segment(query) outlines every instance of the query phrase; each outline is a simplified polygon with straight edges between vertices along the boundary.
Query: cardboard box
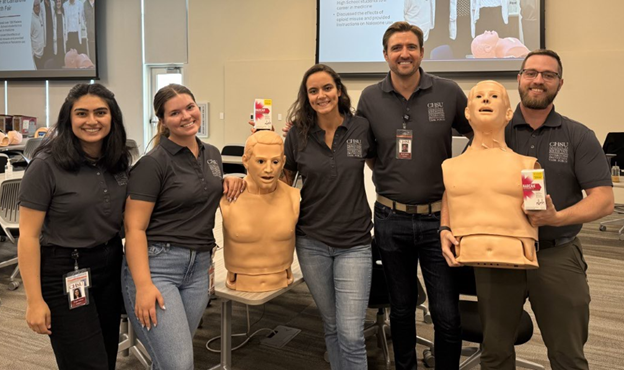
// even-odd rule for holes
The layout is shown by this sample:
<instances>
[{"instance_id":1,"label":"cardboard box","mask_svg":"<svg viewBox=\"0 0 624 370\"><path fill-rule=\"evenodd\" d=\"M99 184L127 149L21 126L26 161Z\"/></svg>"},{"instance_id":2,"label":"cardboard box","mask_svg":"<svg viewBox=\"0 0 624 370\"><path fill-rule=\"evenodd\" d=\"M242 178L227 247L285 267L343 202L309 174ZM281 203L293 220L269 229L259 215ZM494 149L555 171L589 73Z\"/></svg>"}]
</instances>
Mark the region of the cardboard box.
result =
<instances>
[{"instance_id":1,"label":"cardboard box","mask_svg":"<svg viewBox=\"0 0 624 370\"><path fill-rule=\"evenodd\" d=\"M6 133L9 131L13 130L13 116L9 115L0 114L0 131Z\"/></svg>"},{"instance_id":2,"label":"cardboard box","mask_svg":"<svg viewBox=\"0 0 624 370\"><path fill-rule=\"evenodd\" d=\"M254 128L257 130L270 130L272 127L272 99L254 99Z\"/></svg>"},{"instance_id":3,"label":"cardboard box","mask_svg":"<svg viewBox=\"0 0 624 370\"><path fill-rule=\"evenodd\" d=\"M13 115L13 126L14 130L18 131L25 137L29 136L33 136L37 128L37 119L36 117L20 115Z\"/></svg>"},{"instance_id":4,"label":"cardboard box","mask_svg":"<svg viewBox=\"0 0 624 370\"><path fill-rule=\"evenodd\" d=\"M544 169L535 169L531 170L521 170L522 178L522 182L524 197L524 206L525 210L546 210L546 198L545 177L545 173Z\"/></svg>"}]
</instances>

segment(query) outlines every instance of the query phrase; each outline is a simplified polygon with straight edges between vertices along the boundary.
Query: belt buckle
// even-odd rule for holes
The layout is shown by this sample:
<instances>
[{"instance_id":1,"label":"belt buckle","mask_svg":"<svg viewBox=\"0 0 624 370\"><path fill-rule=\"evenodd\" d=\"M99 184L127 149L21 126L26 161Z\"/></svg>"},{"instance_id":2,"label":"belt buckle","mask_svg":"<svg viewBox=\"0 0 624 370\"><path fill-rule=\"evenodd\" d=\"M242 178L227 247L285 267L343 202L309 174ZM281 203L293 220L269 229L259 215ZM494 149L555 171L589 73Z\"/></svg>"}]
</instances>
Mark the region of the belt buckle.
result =
<instances>
[{"instance_id":1,"label":"belt buckle","mask_svg":"<svg viewBox=\"0 0 624 370\"><path fill-rule=\"evenodd\" d=\"M406 213L415 214L419 213L418 212L418 205L414 205L406 204Z\"/></svg>"}]
</instances>

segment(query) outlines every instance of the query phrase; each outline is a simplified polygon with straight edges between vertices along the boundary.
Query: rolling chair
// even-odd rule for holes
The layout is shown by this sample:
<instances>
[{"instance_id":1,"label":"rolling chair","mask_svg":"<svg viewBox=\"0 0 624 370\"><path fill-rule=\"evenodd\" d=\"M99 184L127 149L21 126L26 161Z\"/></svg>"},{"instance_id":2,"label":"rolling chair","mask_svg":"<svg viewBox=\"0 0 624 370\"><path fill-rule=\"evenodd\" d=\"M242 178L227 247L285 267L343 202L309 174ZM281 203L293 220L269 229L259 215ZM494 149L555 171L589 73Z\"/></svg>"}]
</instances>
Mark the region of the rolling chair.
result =
<instances>
[{"instance_id":1,"label":"rolling chair","mask_svg":"<svg viewBox=\"0 0 624 370\"><path fill-rule=\"evenodd\" d=\"M390 302L380 255L374 239L372 240L372 264L373 262L371 285L368 307L372 309L377 309L376 319L374 323L369 323L364 332L365 337L376 336L378 347L382 349L384 356L386 368L390 369L391 365L391 359L387 339L390 334L390 325L389 318ZM434 367L433 348L433 342L424 338L416 336L417 343L429 347L423 352L425 365L428 367ZM426 295L421 283L418 279L418 290L417 309L423 310L425 323L431 323L431 317L427 308L424 304L426 300Z\"/></svg>"},{"instance_id":2,"label":"rolling chair","mask_svg":"<svg viewBox=\"0 0 624 370\"><path fill-rule=\"evenodd\" d=\"M240 157L240 164L237 159L236 163L231 163L224 161L223 165L223 169L224 175L236 175L240 177L244 177L247 173L246 169L242 163L242 157L244 153L244 145L240 144L230 144L224 146L221 152L221 156L225 156Z\"/></svg>"},{"instance_id":3,"label":"rolling chair","mask_svg":"<svg viewBox=\"0 0 624 370\"><path fill-rule=\"evenodd\" d=\"M603 145L603 150L609 161L609 167L617 163L619 167L624 167L624 132L610 132L607 136ZM624 240L624 218L600 222L599 231L606 231L608 225L613 225L620 226L618 233L620 240ZM619 214L624 214L624 204L616 204L614 211ZM620 177L620 181L624 181L621 175Z\"/></svg>"},{"instance_id":4,"label":"rolling chair","mask_svg":"<svg viewBox=\"0 0 624 370\"><path fill-rule=\"evenodd\" d=\"M16 242L11 230L19 230L19 212L18 201L19 191L21 183L21 179L9 179L2 182L0 186L0 226L6 235L6 236L14 245ZM10 277L9 289L14 290L18 288L20 284L19 281L15 280L19 272L19 266L16 266ZM0 262L0 268L12 265L17 265L19 258L15 257L8 260Z\"/></svg>"},{"instance_id":5,"label":"rolling chair","mask_svg":"<svg viewBox=\"0 0 624 370\"><path fill-rule=\"evenodd\" d=\"M40 146L43 140L43 138L31 138L26 142L23 155L27 162L30 162L36 149Z\"/></svg>"},{"instance_id":6,"label":"rolling chair","mask_svg":"<svg viewBox=\"0 0 624 370\"><path fill-rule=\"evenodd\" d=\"M459 282L460 297L459 306L461 318L462 330L462 340L465 341L479 344L479 347L464 347L461 354L469 357L460 363L460 370L465 370L470 369L480 364L482 352L481 344L483 340L483 332L478 309L478 302L475 300L466 300L464 296L469 296L476 297L476 285L473 268L469 267L460 267L461 279ZM527 312L523 310L519 326L515 346L520 345L529 341L533 334L534 327L531 318ZM542 365L526 360L520 358L516 358L516 366L529 369L540 370L545 370Z\"/></svg>"}]
</instances>

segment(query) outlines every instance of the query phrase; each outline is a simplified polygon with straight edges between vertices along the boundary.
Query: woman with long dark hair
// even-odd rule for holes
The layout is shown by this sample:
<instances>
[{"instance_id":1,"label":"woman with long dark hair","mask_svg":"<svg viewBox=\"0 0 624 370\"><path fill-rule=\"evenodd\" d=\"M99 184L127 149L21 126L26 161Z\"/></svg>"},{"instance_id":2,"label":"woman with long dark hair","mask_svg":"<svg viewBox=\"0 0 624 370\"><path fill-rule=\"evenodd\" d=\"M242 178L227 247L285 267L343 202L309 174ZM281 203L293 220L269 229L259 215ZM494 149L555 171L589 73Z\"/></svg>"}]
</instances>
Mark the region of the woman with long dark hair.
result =
<instances>
[{"instance_id":1,"label":"woman with long dark hair","mask_svg":"<svg viewBox=\"0 0 624 370\"><path fill-rule=\"evenodd\" d=\"M31 329L37 333L49 335L59 369L114 369L119 339L119 326L122 304L120 277L121 273L122 247L120 235L130 159L121 111L112 92L99 84L78 84L71 89L60 110L56 125L36 152L22 180L20 192L20 210L18 251L19 265L27 297L26 321ZM81 286L88 300L72 303L70 290Z\"/></svg>"},{"instance_id":2,"label":"woman with long dark hair","mask_svg":"<svg viewBox=\"0 0 624 370\"><path fill-rule=\"evenodd\" d=\"M152 369L193 369L193 336L208 302L208 270L211 260L211 251L215 244L213 233L215 213L223 194L234 201L243 187L243 179L231 177L224 178L220 153L214 146L200 141L196 136L201 124L201 113L190 90L183 85L171 84L160 89L154 97L154 109L159 121L154 148L135 164L130 174L125 218L126 250L122 274L126 311L135 313L129 317L152 360Z\"/></svg>"},{"instance_id":3,"label":"woman with long dark hair","mask_svg":"<svg viewBox=\"0 0 624 370\"><path fill-rule=\"evenodd\" d=\"M305 73L299 89L297 100L289 110L288 118L295 126L289 131L285 145L286 164L284 170L286 183L292 183L295 172L299 171L303 179L301 207L297 229L296 248L303 275L323 319L326 345L332 369L367 369L365 342L363 331L371 281L371 212L365 195L363 169L366 159L374 156L374 140L371 135L368 120L352 115L350 99L339 75L328 66L317 63Z\"/></svg>"}]
</instances>

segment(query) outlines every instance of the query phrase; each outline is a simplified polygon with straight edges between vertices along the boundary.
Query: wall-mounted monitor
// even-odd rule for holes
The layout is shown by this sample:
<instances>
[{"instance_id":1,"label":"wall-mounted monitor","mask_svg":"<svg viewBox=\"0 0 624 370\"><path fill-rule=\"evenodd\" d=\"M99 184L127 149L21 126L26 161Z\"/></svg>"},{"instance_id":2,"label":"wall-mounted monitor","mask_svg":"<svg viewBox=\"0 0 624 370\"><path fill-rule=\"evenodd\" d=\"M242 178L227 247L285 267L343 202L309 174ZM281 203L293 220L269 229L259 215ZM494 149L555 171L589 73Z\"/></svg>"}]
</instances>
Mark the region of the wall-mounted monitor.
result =
<instances>
[{"instance_id":1,"label":"wall-mounted monitor","mask_svg":"<svg viewBox=\"0 0 624 370\"><path fill-rule=\"evenodd\" d=\"M93 0L1 0L0 5L0 80L23 79L37 80L58 79L98 79L96 23L97 2Z\"/></svg>"},{"instance_id":2,"label":"wall-mounted monitor","mask_svg":"<svg viewBox=\"0 0 624 370\"><path fill-rule=\"evenodd\" d=\"M420 27L424 34L424 56L422 67L429 73L474 73L493 72L498 73L517 72L525 55L530 51L544 47L544 0L317 0L317 62L327 64L342 74L379 74L388 72L388 68L383 56L382 37L387 27L396 21L406 21Z\"/></svg>"}]
</instances>

